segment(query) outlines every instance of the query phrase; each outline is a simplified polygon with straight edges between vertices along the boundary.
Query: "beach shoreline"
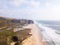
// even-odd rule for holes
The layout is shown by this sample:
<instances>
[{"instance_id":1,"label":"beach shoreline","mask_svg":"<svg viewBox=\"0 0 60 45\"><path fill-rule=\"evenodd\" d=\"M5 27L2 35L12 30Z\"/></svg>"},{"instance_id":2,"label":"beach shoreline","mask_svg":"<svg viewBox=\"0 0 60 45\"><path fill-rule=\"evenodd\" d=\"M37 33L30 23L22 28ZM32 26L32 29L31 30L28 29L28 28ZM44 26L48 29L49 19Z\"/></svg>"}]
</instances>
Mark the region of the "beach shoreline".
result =
<instances>
[{"instance_id":1,"label":"beach shoreline","mask_svg":"<svg viewBox=\"0 0 60 45\"><path fill-rule=\"evenodd\" d=\"M28 39L32 38L31 39L33 38L34 39L30 41L34 43L32 44L35 45L43 45L42 38L42 36L40 34L40 29L34 24L28 24L30 25L23 27L26 28L30 28L31 30L32 37L30 37L27 39L25 40L29 41ZM24 42L28 44L31 42L27 43L29 42Z\"/></svg>"}]
</instances>

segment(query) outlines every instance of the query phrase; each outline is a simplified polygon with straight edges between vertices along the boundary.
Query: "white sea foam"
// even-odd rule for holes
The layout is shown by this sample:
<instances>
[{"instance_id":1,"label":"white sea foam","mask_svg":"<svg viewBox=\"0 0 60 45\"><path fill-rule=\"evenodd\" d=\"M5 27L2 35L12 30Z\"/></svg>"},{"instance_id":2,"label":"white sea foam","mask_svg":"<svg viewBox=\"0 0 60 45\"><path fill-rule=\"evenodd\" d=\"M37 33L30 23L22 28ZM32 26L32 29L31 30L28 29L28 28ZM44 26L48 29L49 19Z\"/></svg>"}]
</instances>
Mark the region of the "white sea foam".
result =
<instances>
[{"instance_id":1,"label":"white sea foam","mask_svg":"<svg viewBox=\"0 0 60 45\"><path fill-rule=\"evenodd\" d=\"M56 33L56 30L52 28L46 27L46 26L42 24L38 24L35 20L34 22L36 25L44 30L42 33L43 37L47 40L54 42L54 45L60 45L60 35ZM50 44L52 45L51 42Z\"/></svg>"}]
</instances>

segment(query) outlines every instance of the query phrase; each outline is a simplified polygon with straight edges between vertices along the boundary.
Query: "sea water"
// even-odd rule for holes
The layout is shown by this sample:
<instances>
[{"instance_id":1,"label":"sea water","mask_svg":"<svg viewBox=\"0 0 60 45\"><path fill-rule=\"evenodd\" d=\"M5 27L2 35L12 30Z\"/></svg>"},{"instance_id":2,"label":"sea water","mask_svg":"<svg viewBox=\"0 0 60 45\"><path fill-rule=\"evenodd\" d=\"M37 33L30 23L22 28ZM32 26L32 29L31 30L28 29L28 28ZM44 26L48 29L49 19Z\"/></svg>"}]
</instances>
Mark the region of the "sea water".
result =
<instances>
[{"instance_id":1,"label":"sea water","mask_svg":"<svg viewBox=\"0 0 60 45\"><path fill-rule=\"evenodd\" d=\"M60 45L60 33L59 35L60 27L60 21L34 21L36 25L40 28L43 38L44 41L48 41L49 43L49 45ZM56 34L56 32L57 32L57 33Z\"/></svg>"},{"instance_id":2,"label":"sea water","mask_svg":"<svg viewBox=\"0 0 60 45\"><path fill-rule=\"evenodd\" d=\"M60 21L38 21L37 20L38 24L42 24L48 27L53 28L57 30L60 30Z\"/></svg>"}]
</instances>

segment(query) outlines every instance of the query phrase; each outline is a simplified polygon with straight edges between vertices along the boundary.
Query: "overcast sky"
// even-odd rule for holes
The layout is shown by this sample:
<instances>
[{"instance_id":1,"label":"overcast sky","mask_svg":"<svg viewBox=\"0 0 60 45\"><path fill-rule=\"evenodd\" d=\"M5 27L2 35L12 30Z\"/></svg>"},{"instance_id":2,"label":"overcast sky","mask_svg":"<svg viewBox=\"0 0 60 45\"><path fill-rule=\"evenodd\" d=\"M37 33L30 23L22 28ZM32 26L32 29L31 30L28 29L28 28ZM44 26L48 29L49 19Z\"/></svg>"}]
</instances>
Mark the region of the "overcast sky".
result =
<instances>
[{"instance_id":1,"label":"overcast sky","mask_svg":"<svg viewBox=\"0 0 60 45\"><path fill-rule=\"evenodd\" d=\"M12 18L16 18L21 19L19 18L29 19L42 20L60 20L60 0L0 0L0 16L8 17Z\"/></svg>"}]
</instances>

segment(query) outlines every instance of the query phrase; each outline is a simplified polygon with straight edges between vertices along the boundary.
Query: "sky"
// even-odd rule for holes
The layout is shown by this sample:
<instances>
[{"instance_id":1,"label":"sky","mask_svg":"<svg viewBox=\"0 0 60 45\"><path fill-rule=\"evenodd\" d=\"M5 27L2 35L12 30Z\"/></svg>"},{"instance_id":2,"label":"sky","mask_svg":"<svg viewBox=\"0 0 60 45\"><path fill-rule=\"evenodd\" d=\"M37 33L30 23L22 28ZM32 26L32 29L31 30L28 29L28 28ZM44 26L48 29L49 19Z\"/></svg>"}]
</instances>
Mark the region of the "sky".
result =
<instances>
[{"instance_id":1,"label":"sky","mask_svg":"<svg viewBox=\"0 0 60 45\"><path fill-rule=\"evenodd\" d=\"M60 20L60 0L0 0L0 16L12 18L22 19L20 18L26 19L39 20Z\"/></svg>"}]
</instances>

